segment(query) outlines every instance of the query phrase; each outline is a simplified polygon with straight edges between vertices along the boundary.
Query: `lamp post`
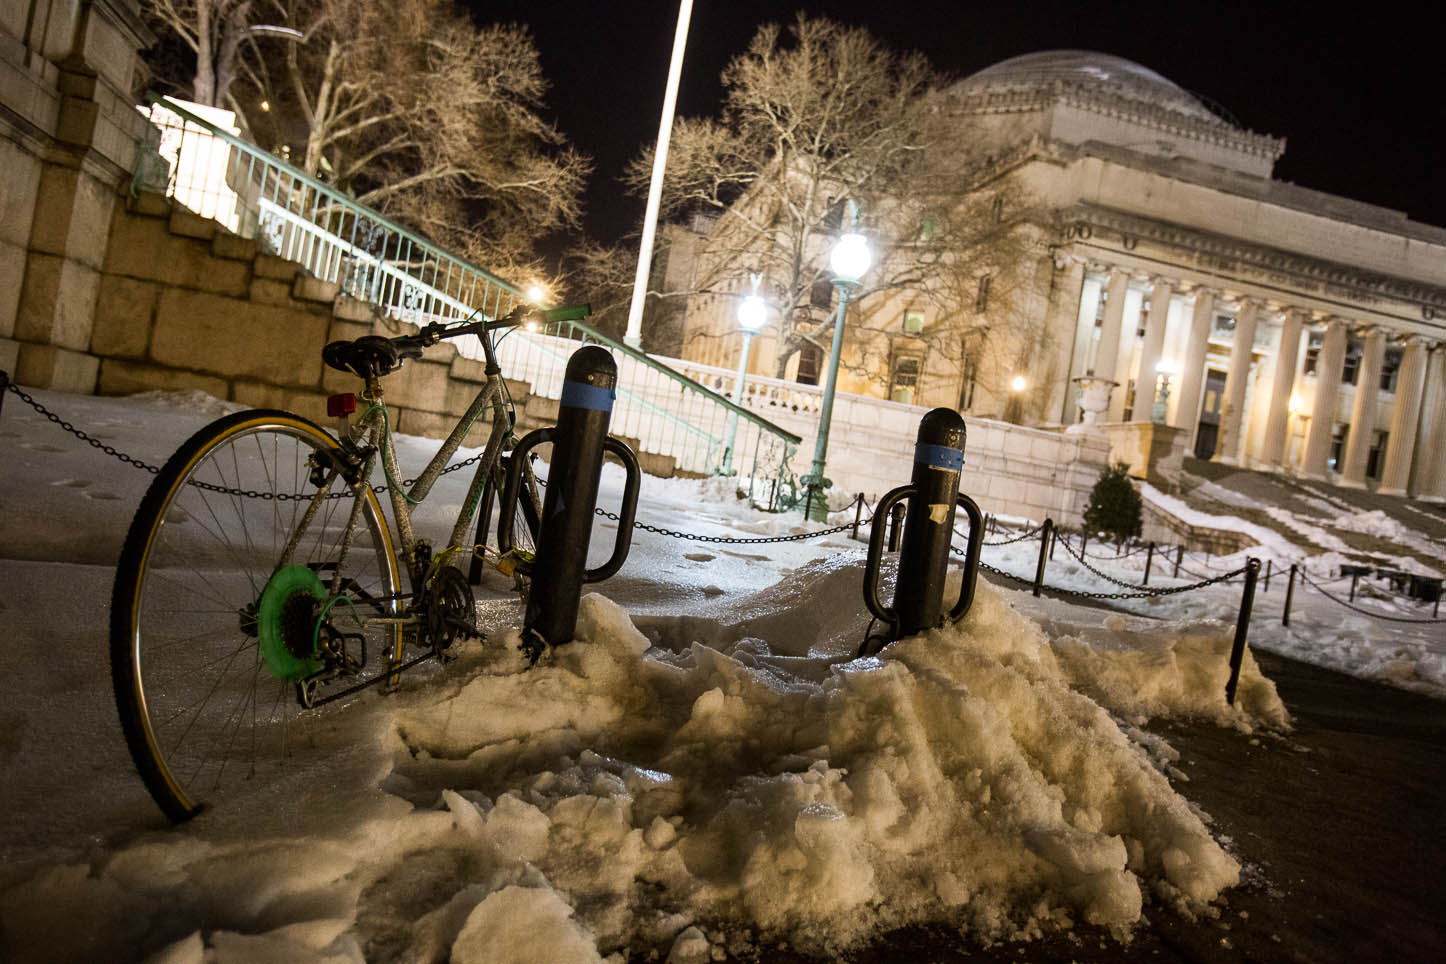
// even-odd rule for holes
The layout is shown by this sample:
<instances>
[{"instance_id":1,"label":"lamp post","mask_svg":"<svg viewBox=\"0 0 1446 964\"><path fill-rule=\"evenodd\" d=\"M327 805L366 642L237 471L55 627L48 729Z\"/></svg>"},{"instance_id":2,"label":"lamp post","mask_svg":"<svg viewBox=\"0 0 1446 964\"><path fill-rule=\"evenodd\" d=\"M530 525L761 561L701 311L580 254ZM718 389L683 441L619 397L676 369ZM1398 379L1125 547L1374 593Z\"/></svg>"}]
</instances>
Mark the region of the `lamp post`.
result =
<instances>
[{"instance_id":1,"label":"lamp post","mask_svg":"<svg viewBox=\"0 0 1446 964\"><path fill-rule=\"evenodd\" d=\"M1157 379L1155 395L1153 401L1151 419L1153 423L1164 424L1167 420L1167 407L1171 384L1174 375L1178 373L1180 369L1179 364L1170 359L1162 359L1156 366Z\"/></svg>"},{"instance_id":2,"label":"lamp post","mask_svg":"<svg viewBox=\"0 0 1446 964\"><path fill-rule=\"evenodd\" d=\"M1023 375L1015 375L1010 384L1010 391L1006 405L1005 421L1017 425L1021 420L1022 394L1029 383Z\"/></svg>"},{"instance_id":3,"label":"lamp post","mask_svg":"<svg viewBox=\"0 0 1446 964\"><path fill-rule=\"evenodd\" d=\"M844 322L850 294L858 287L859 280L871 264L871 255L865 238L855 231L857 211L855 203L851 200L848 205L849 231L840 236L830 254L830 265L834 275L833 282L839 293L839 303L834 325L829 367L824 391L815 451L810 473L802 479L807 489L806 518L815 521L827 521L827 505L824 493L832 482L824 476L828 440L842 346Z\"/></svg>"},{"instance_id":4,"label":"lamp post","mask_svg":"<svg viewBox=\"0 0 1446 964\"><path fill-rule=\"evenodd\" d=\"M757 293L761 275L753 274L751 278L753 287L752 293L741 300L737 310L737 319L743 339L734 386L734 401L737 406L743 406L743 390L752 338L762 327L766 319L767 309L764 301ZM735 411L732 415L728 446L725 450L721 471L725 475L731 474L739 417Z\"/></svg>"}]
</instances>

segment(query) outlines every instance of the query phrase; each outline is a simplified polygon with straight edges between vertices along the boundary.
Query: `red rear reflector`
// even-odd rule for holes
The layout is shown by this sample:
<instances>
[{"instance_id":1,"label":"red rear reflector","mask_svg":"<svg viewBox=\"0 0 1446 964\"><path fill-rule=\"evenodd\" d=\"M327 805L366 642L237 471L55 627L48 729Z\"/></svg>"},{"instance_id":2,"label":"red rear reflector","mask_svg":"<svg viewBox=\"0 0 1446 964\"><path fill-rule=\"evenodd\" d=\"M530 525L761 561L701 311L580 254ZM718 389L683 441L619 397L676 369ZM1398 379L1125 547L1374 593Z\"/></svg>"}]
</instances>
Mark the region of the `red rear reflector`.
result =
<instances>
[{"instance_id":1,"label":"red rear reflector","mask_svg":"<svg viewBox=\"0 0 1446 964\"><path fill-rule=\"evenodd\" d=\"M356 396L352 393L344 393L330 396L327 402L327 412L330 417L338 417L353 413L356 409Z\"/></svg>"}]
</instances>

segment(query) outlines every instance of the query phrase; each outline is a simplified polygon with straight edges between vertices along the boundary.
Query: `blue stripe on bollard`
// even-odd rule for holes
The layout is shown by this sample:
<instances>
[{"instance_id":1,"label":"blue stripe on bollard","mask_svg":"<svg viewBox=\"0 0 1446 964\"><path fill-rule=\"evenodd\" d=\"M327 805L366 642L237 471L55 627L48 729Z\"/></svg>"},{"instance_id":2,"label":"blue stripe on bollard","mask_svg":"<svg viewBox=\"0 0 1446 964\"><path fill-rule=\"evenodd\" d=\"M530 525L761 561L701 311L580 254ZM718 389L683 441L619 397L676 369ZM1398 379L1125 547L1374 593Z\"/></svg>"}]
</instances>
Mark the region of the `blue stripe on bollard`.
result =
<instances>
[{"instance_id":1,"label":"blue stripe on bollard","mask_svg":"<svg viewBox=\"0 0 1446 964\"><path fill-rule=\"evenodd\" d=\"M914 464L926 464L930 467L954 471L960 471L964 463L964 455L962 451L952 447L933 444L918 444L915 449Z\"/></svg>"},{"instance_id":2,"label":"blue stripe on bollard","mask_svg":"<svg viewBox=\"0 0 1446 964\"><path fill-rule=\"evenodd\" d=\"M616 392L612 389L574 381L564 381L560 402L561 406L608 412L612 411Z\"/></svg>"}]
</instances>

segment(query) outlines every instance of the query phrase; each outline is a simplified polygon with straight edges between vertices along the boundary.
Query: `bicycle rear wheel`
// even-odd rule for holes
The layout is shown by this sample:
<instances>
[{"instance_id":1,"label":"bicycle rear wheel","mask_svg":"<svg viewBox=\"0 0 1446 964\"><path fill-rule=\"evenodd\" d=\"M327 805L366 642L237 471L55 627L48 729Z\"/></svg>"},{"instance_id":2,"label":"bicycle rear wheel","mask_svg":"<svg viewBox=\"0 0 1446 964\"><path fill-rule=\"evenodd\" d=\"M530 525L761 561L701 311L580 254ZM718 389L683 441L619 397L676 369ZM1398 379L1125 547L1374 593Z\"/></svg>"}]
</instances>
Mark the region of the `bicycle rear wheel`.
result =
<instances>
[{"instance_id":1,"label":"bicycle rear wheel","mask_svg":"<svg viewBox=\"0 0 1446 964\"><path fill-rule=\"evenodd\" d=\"M206 804L276 772L296 747L295 719L302 710L300 684L330 675L355 675L363 658L382 654L387 670L401 662L402 634L397 624L363 625L364 617L396 615L399 575L385 518L369 485L354 496L338 473L340 448L321 428L293 414L260 410L229 415L196 432L166 463L149 489L130 527L117 569L111 608L111 662L115 696L123 730L136 767L157 804L174 822L188 820Z\"/></svg>"}]
</instances>

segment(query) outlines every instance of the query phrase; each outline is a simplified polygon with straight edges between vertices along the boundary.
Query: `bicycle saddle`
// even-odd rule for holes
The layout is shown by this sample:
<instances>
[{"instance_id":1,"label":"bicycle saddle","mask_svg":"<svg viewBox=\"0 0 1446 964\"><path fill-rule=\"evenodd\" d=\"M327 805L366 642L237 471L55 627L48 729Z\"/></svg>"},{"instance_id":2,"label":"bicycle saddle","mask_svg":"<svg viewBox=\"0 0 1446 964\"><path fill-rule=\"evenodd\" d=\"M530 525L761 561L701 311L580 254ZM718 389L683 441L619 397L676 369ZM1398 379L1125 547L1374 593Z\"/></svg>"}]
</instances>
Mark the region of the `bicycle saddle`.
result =
<instances>
[{"instance_id":1,"label":"bicycle saddle","mask_svg":"<svg viewBox=\"0 0 1446 964\"><path fill-rule=\"evenodd\" d=\"M329 343L323 348L323 360L328 366L340 371L352 373L364 378L383 376L399 368L404 358L420 358L423 350L418 346L397 344L390 339L381 336L370 335L351 341L342 340Z\"/></svg>"}]
</instances>

